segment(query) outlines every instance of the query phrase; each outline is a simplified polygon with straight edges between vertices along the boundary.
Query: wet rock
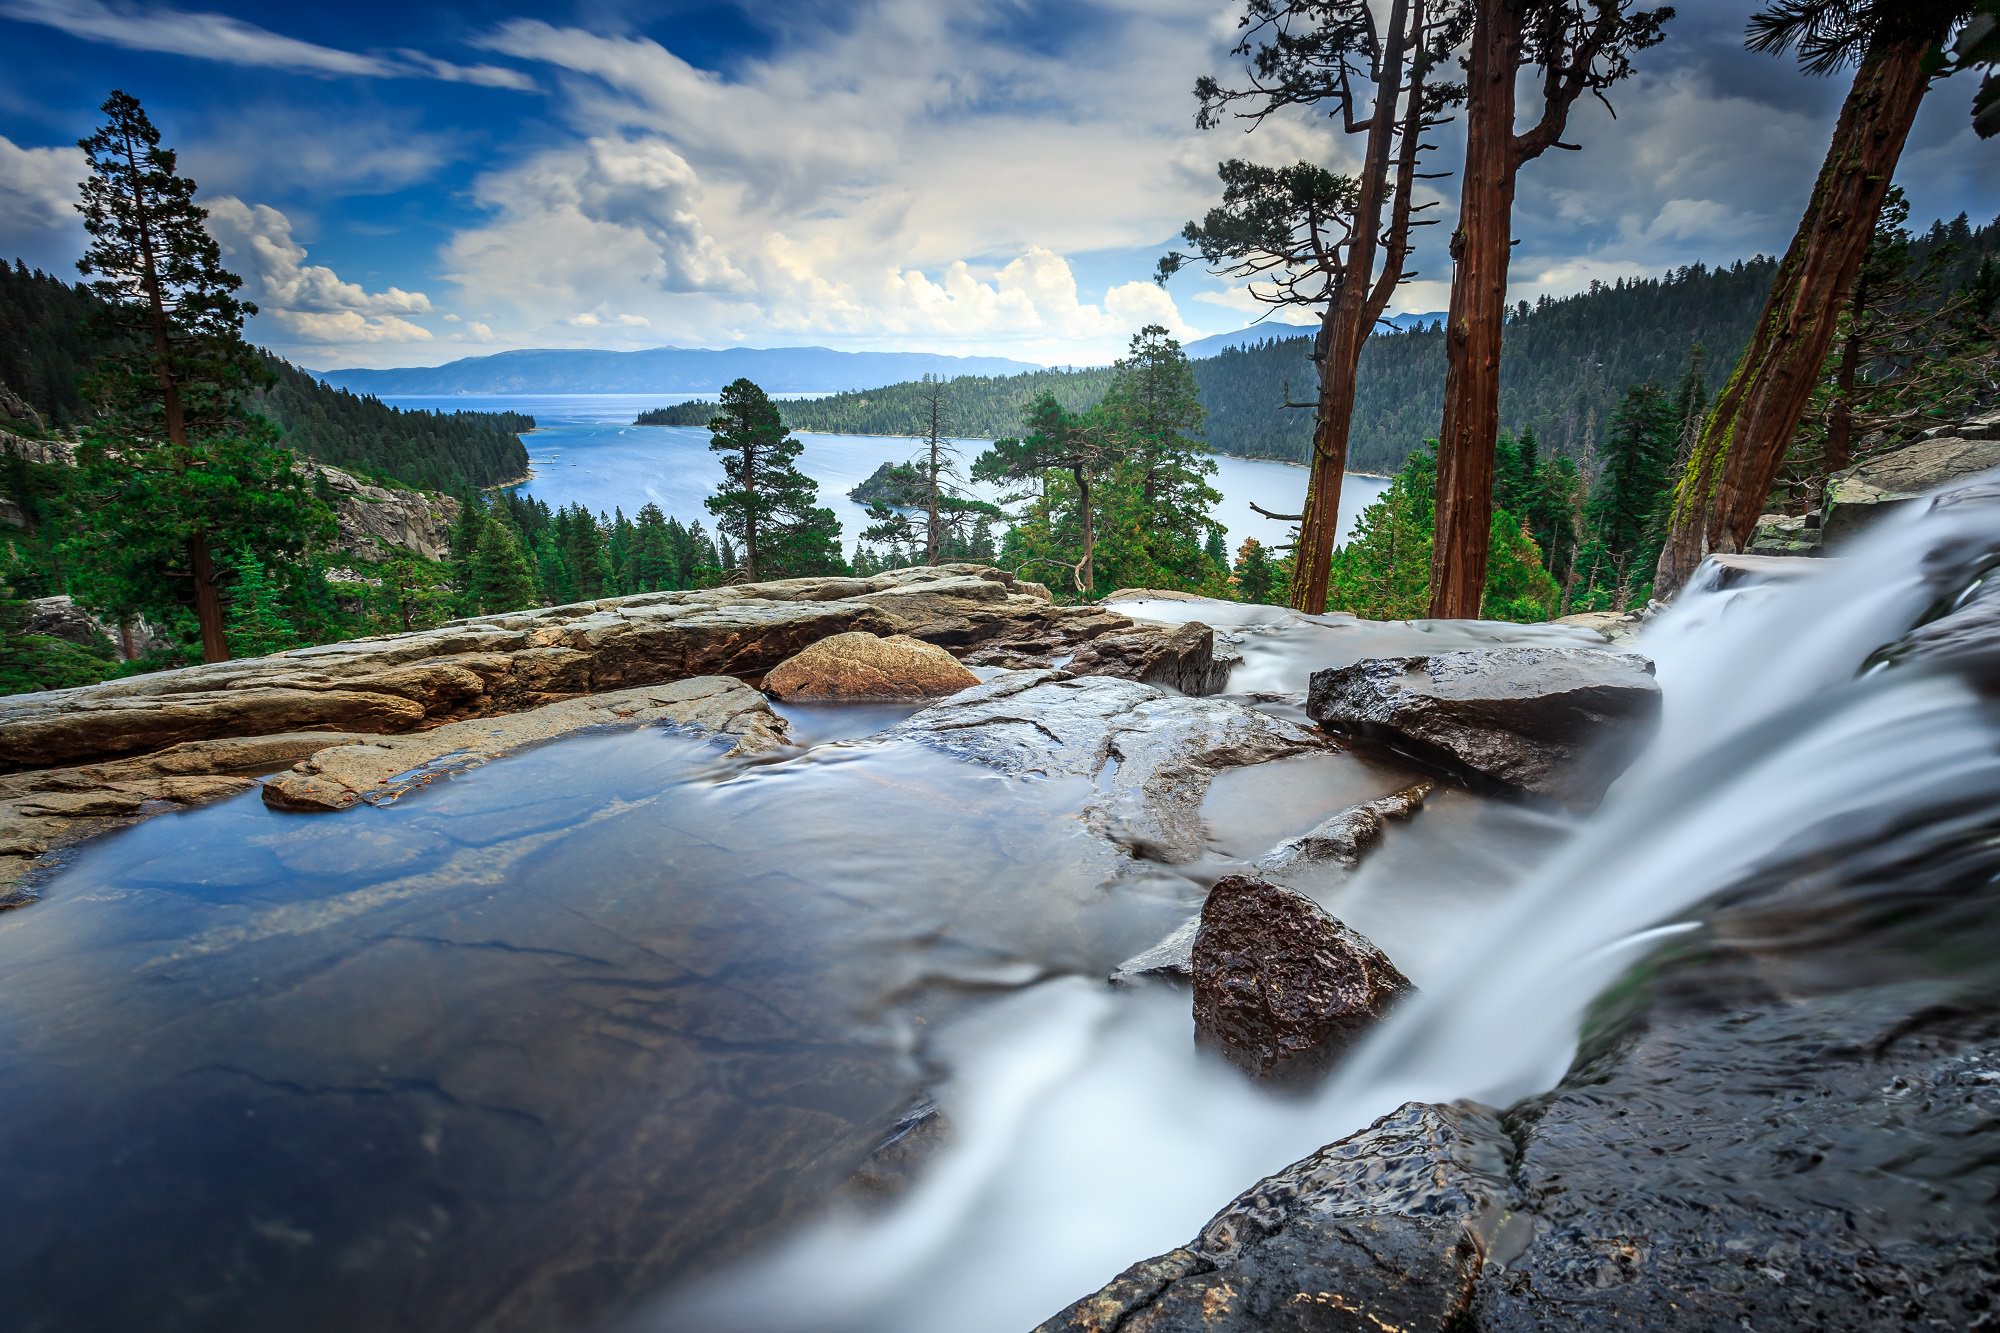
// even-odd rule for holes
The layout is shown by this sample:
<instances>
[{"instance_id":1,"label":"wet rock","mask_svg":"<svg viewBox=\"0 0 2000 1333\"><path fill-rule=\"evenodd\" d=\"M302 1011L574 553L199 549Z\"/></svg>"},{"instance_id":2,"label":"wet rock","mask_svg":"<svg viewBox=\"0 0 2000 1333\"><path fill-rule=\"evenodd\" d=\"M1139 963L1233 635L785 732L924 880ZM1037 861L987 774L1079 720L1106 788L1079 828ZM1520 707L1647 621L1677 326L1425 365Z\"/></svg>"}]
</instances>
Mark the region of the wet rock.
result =
<instances>
[{"instance_id":1,"label":"wet rock","mask_svg":"<svg viewBox=\"0 0 2000 1333\"><path fill-rule=\"evenodd\" d=\"M1848 542L1886 514L1909 505L1930 492L2000 466L2000 444L1988 416L1950 434L1922 440L1885 452L1829 478L1822 530L1824 544L1831 549Z\"/></svg>"},{"instance_id":2,"label":"wet rock","mask_svg":"<svg viewBox=\"0 0 2000 1333\"><path fill-rule=\"evenodd\" d=\"M1054 671L1017 671L945 699L883 733L1009 773L1090 779L1099 790L1085 810L1092 829L1146 856L1177 863L1199 859L1207 846L1199 808L1213 775L1225 769L1259 763L1323 747L1324 739L1232 700L1176 696L1149 685L1103 676L1074 677Z\"/></svg>"},{"instance_id":3,"label":"wet rock","mask_svg":"<svg viewBox=\"0 0 2000 1333\"><path fill-rule=\"evenodd\" d=\"M1406 820L1419 811L1435 786L1429 782L1419 782L1389 795L1348 808L1326 820L1307 833L1278 847L1255 863L1261 873L1279 876L1307 867L1331 866L1347 872L1356 869L1364 855L1381 842L1390 821Z\"/></svg>"},{"instance_id":4,"label":"wet rock","mask_svg":"<svg viewBox=\"0 0 2000 1333\"><path fill-rule=\"evenodd\" d=\"M950 1122L934 1100L926 1099L901 1116L871 1151L846 1187L868 1204L884 1205L904 1195L932 1158L952 1137Z\"/></svg>"},{"instance_id":5,"label":"wet rock","mask_svg":"<svg viewBox=\"0 0 2000 1333\"><path fill-rule=\"evenodd\" d=\"M1512 1146L1493 1113L1478 1107L1408 1104L1363 1130L1267 1178L1222 1209L1189 1244L1136 1265L1040 1326L1036 1333L1224 1333L1373 1333L1455 1329L1469 1312L1505 1189Z\"/></svg>"},{"instance_id":6,"label":"wet rock","mask_svg":"<svg viewBox=\"0 0 2000 1333\"><path fill-rule=\"evenodd\" d=\"M943 649L907 635L878 636L851 631L823 639L777 666L765 677L764 688L778 698L797 701L905 700L944 696L979 683L978 678Z\"/></svg>"},{"instance_id":7,"label":"wet rock","mask_svg":"<svg viewBox=\"0 0 2000 1333\"><path fill-rule=\"evenodd\" d=\"M1216 883L1204 904L1191 958L1197 1043L1221 1053L1253 1076L1285 1083L1305 1083L1324 1073L1355 1039L1375 1025L1414 987L1377 948L1303 895L1250 876L1231 876Z\"/></svg>"},{"instance_id":8,"label":"wet rock","mask_svg":"<svg viewBox=\"0 0 2000 1333\"><path fill-rule=\"evenodd\" d=\"M262 784L263 801L271 808L304 812L343 810L360 803L384 804L445 774L476 767L509 752L594 727L657 725L734 742L729 754L740 758L786 745L786 725L757 691L735 679L711 677L584 697L501 718L460 722L407 736L355 742L319 750Z\"/></svg>"},{"instance_id":9,"label":"wet rock","mask_svg":"<svg viewBox=\"0 0 2000 1333\"><path fill-rule=\"evenodd\" d=\"M1014 592L1010 575L970 566L947 566L862 579L832 578L627 597L460 621L432 630L352 641L0 700L0 770L68 764L144 752L187 741L329 728L389 735L465 718L516 712L570 697L711 675L760 676L817 641L841 632L909 633L932 642L1042 636L1054 639L1131 623L1093 608L1056 608L1032 594Z\"/></svg>"},{"instance_id":10,"label":"wet rock","mask_svg":"<svg viewBox=\"0 0 2000 1333\"><path fill-rule=\"evenodd\" d=\"M1587 649L1508 647L1413 657L1371 659L1313 674L1307 707L1310 717L1333 731L1383 744L1446 774L1479 784L1529 792L1574 807L1593 807L1658 721L1661 696L1649 662L1640 656Z\"/></svg>"},{"instance_id":11,"label":"wet rock","mask_svg":"<svg viewBox=\"0 0 2000 1333\"><path fill-rule=\"evenodd\" d=\"M1149 978L1187 982L1192 980L1192 960L1195 940L1201 924L1198 914L1181 925L1158 944L1128 959L1110 974L1108 981L1115 986L1130 986Z\"/></svg>"},{"instance_id":12,"label":"wet rock","mask_svg":"<svg viewBox=\"0 0 2000 1333\"><path fill-rule=\"evenodd\" d=\"M1825 564L1820 560L1802 556L1714 553L1706 557L1689 581L1690 588L1703 591L1721 591L1739 587L1782 583L1824 572Z\"/></svg>"},{"instance_id":13,"label":"wet rock","mask_svg":"<svg viewBox=\"0 0 2000 1333\"><path fill-rule=\"evenodd\" d=\"M1113 631L1091 639L1076 650L1065 669L1076 675L1107 675L1160 686L1189 695L1217 694L1226 684L1235 658L1217 658L1212 629L1198 621L1175 625L1138 624L1127 630Z\"/></svg>"}]
</instances>

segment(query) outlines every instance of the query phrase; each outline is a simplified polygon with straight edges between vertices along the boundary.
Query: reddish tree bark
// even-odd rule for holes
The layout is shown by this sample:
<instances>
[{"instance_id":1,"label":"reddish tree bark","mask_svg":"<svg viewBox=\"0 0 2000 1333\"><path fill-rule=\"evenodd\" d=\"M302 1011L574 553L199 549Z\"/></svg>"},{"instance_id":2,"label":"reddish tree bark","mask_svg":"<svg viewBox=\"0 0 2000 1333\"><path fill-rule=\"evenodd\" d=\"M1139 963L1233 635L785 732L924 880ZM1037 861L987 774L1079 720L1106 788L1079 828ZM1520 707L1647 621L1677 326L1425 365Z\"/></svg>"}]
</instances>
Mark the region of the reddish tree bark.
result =
<instances>
[{"instance_id":1,"label":"reddish tree bark","mask_svg":"<svg viewBox=\"0 0 2000 1333\"><path fill-rule=\"evenodd\" d=\"M1904 144L1932 77L1926 63L1946 33L1942 26L1932 35L1903 34L1869 49L1858 68L1804 217L1782 265L1755 334L1709 417L1677 492L1674 522L1656 574L1656 588L1663 593L1679 588L1709 551L1738 552L1748 544L1824 365L1863 262Z\"/></svg>"}]
</instances>

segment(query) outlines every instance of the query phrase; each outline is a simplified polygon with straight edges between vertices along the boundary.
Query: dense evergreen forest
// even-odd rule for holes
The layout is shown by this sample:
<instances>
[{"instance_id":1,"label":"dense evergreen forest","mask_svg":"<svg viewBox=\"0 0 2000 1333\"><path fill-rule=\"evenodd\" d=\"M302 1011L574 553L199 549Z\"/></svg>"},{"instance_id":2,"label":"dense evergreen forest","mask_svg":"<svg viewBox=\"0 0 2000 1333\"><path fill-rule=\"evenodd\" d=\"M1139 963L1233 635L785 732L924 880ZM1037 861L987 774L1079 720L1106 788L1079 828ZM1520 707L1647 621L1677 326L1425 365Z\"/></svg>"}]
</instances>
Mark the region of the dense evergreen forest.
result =
<instances>
[{"instance_id":1,"label":"dense evergreen forest","mask_svg":"<svg viewBox=\"0 0 2000 1333\"><path fill-rule=\"evenodd\" d=\"M1768 289L1776 264L1762 257L1723 268L1691 266L1659 278L1596 284L1587 293L1516 309L1503 359L1503 419L1510 430L1537 429L1550 447L1580 458L1596 447L1627 386L1646 379L1675 380L1696 342L1706 349L1712 389L1745 344ZM1312 413L1282 408L1283 401L1310 399L1313 372L1307 338L1283 338L1192 362L1206 417L1206 441L1219 454L1300 461L1309 447ZM1363 354L1350 462L1357 471L1394 472L1423 440L1435 434L1442 407L1444 354L1442 329L1435 325L1372 337ZM1083 411L1101 399L1112 378L1108 367L952 380L955 430L966 436L999 437L1017 431L1024 407L1046 392L1069 411ZM902 434L916 418L917 382L779 404L785 420L793 429L868 434ZM689 402L644 414L641 424L703 425L711 407Z\"/></svg>"},{"instance_id":2,"label":"dense evergreen forest","mask_svg":"<svg viewBox=\"0 0 2000 1333\"><path fill-rule=\"evenodd\" d=\"M448 491L487 487L524 476L528 458L518 433L534 428L532 418L517 413L406 411L326 385L276 357L262 357L271 383L253 393L252 407L279 427L284 443L297 452L375 480ZM0 265L0 380L40 416L45 427L61 432L83 425L87 412L81 381L114 335L98 318L102 303L87 290L16 262Z\"/></svg>"}]
</instances>

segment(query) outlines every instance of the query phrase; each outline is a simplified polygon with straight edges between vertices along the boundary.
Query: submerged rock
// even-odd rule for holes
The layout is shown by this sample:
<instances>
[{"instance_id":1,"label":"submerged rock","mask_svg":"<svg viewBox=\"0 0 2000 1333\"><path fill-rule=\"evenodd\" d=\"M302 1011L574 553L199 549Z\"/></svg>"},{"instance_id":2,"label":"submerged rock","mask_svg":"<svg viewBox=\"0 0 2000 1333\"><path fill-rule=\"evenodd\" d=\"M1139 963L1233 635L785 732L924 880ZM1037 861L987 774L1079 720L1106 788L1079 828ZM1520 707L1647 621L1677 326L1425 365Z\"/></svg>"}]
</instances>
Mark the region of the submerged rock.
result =
<instances>
[{"instance_id":1,"label":"submerged rock","mask_svg":"<svg viewBox=\"0 0 2000 1333\"><path fill-rule=\"evenodd\" d=\"M1076 650L1065 669L1076 675L1108 675L1169 688L1188 695L1217 694L1226 685L1234 659L1216 657L1213 631L1205 624L1193 621L1175 625L1137 624L1130 629L1114 631L1089 640Z\"/></svg>"},{"instance_id":2,"label":"submerged rock","mask_svg":"<svg viewBox=\"0 0 2000 1333\"><path fill-rule=\"evenodd\" d=\"M342 810L360 803L383 804L446 773L476 767L508 752L602 725L667 726L699 735L733 741L729 754L743 757L786 745L787 725L756 690L735 679L708 677L575 699L500 718L460 722L408 736L353 742L320 750L262 784L262 799L271 808L298 811Z\"/></svg>"},{"instance_id":3,"label":"submerged rock","mask_svg":"<svg viewBox=\"0 0 2000 1333\"><path fill-rule=\"evenodd\" d=\"M1708 555L1690 578L1689 588L1702 591L1721 591L1739 587L1775 584L1812 576L1826 570L1825 562L1808 556L1718 552Z\"/></svg>"},{"instance_id":4,"label":"submerged rock","mask_svg":"<svg viewBox=\"0 0 2000 1333\"><path fill-rule=\"evenodd\" d=\"M1427 781L1414 784L1392 794L1348 808L1326 820L1301 837L1286 842L1258 860L1257 867L1262 873L1280 876L1303 867L1329 865L1348 872L1356 868L1363 856L1383 839L1389 821L1407 820L1420 810L1435 786Z\"/></svg>"},{"instance_id":5,"label":"submerged rock","mask_svg":"<svg viewBox=\"0 0 2000 1333\"><path fill-rule=\"evenodd\" d=\"M779 698L793 701L904 700L943 696L979 684L978 678L943 649L907 635L878 636L850 631L823 639L777 666L764 679L764 689Z\"/></svg>"},{"instance_id":6,"label":"submerged rock","mask_svg":"<svg viewBox=\"0 0 2000 1333\"><path fill-rule=\"evenodd\" d=\"M1223 1208L1189 1244L1136 1265L1040 1326L1035 1333L1248 1333L1277 1329L1308 1333L1383 1333L1387 1330L1436 1333L1457 1327L1470 1308L1507 1182L1511 1145L1494 1114L1479 1107L1409 1104L1361 1131L1265 1179Z\"/></svg>"},{"instance_id":7,"label":"submerged rock","mask_svg":"<svg viewBox=\"0 0 2000 1333\"><path fill-rule=\"evenodd\" d=\"M1196 1040L1257 1077L1283 1082L1305 1082L1325 1072L1342 1052L1415 988L1379 949L1303 895L1261 879L1233 875L1215 884L1203 907L1191 959Z\"/></svg>"},{"instance_id":8,"label":"submerged rock","mask_svg":"<svg viewBox=\"0 0 2000 1333\"><path fill-rule=\"evenodd\" d=\"M1191 982L1194 944L1201 924L1198 914L1182 924L1159 943L1120 964L1107 978L1115 986L1130 986L1150 977Z\"/></svg>"},{"instance_id":9,"label":"submerged rock","mask_svg":"<svg viewBox=\"0 0 2000 1333\"><path fill-rule=\"evenodd\" d=\"M1199 807L1214 774L1225 769L1260 763L1322 747L1324 739L1230 699L1182 697L1129 680L1043 671L1014 671L932 705L884 733L1009 773L1090 779L1099 790L1084 811L1091 828L1145 856L1178 864L1200 858L1207 845Z\"/></svg>"},{"instance_id":10,"label":"submerged rock","mask_svg":"<svg viewBox=\"0 0 2000 1333\"><path fill-rule=\"evenodd\" d=\"M1412 657L1370 659L1312 675L1307 714L1332 731L1384 744L1411 758L1456 777L1540 795L1576 807L1594 806L1658 721L1662 699L1649 662L1640 656L1574 648L1507 647Z\"/></svg>"}]
</instances>

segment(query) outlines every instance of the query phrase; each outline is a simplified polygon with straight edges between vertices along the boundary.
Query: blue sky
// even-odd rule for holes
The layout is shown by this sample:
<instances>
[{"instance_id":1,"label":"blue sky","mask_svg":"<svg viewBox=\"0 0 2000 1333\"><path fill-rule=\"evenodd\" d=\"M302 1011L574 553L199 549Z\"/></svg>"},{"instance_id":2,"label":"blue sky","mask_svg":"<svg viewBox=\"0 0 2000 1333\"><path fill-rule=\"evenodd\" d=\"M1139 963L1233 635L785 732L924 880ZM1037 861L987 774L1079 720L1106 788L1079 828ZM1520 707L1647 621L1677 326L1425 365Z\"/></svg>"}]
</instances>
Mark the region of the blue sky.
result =
<instances>
[{"instance_id":1,"label":"blue sky","mask_svg":"<svg viewBox=\"0 0 2000 1333\"><path fill-rule=\"evenodd\" d=\"M1189 337L1241 326L1255 308L1243 292L1196 273L1161 291L1148 281L1154 258L1214 196L1213 164L1224 155L1350 163L1354 145L1305 117L1252 135L1193 129L1190 86L1201 72L1228 73L1234 6L1221 0L950 0L521 3L276 5L214 0L0 0L0 34L12 78L0 89L0 254L68 273L82 242L70 205L80 170L73 146L113 86L141 97L197 182L226 255L261 306L251 336L309 367L427 364L520 346L818 345L995 354L1051 363L1109 360L1141 323L1162 322ZM1514 274L1518 297L1780 249L1791 234L1844 87L1739 47L1745 3L1692 0L1616 100L1619 118L1586 105L1571 128L1586 150L1533 163L1523 179ZM1977 143L1966 126L1970 90L1961 79L1932 92L1901 175L1918 217L2000 213L2000 146ZM1441 309L1448 275L1437 227L1398 308ZM1448 223L1455 181L1433 183Z\"/></svg>"}]
</instances>

